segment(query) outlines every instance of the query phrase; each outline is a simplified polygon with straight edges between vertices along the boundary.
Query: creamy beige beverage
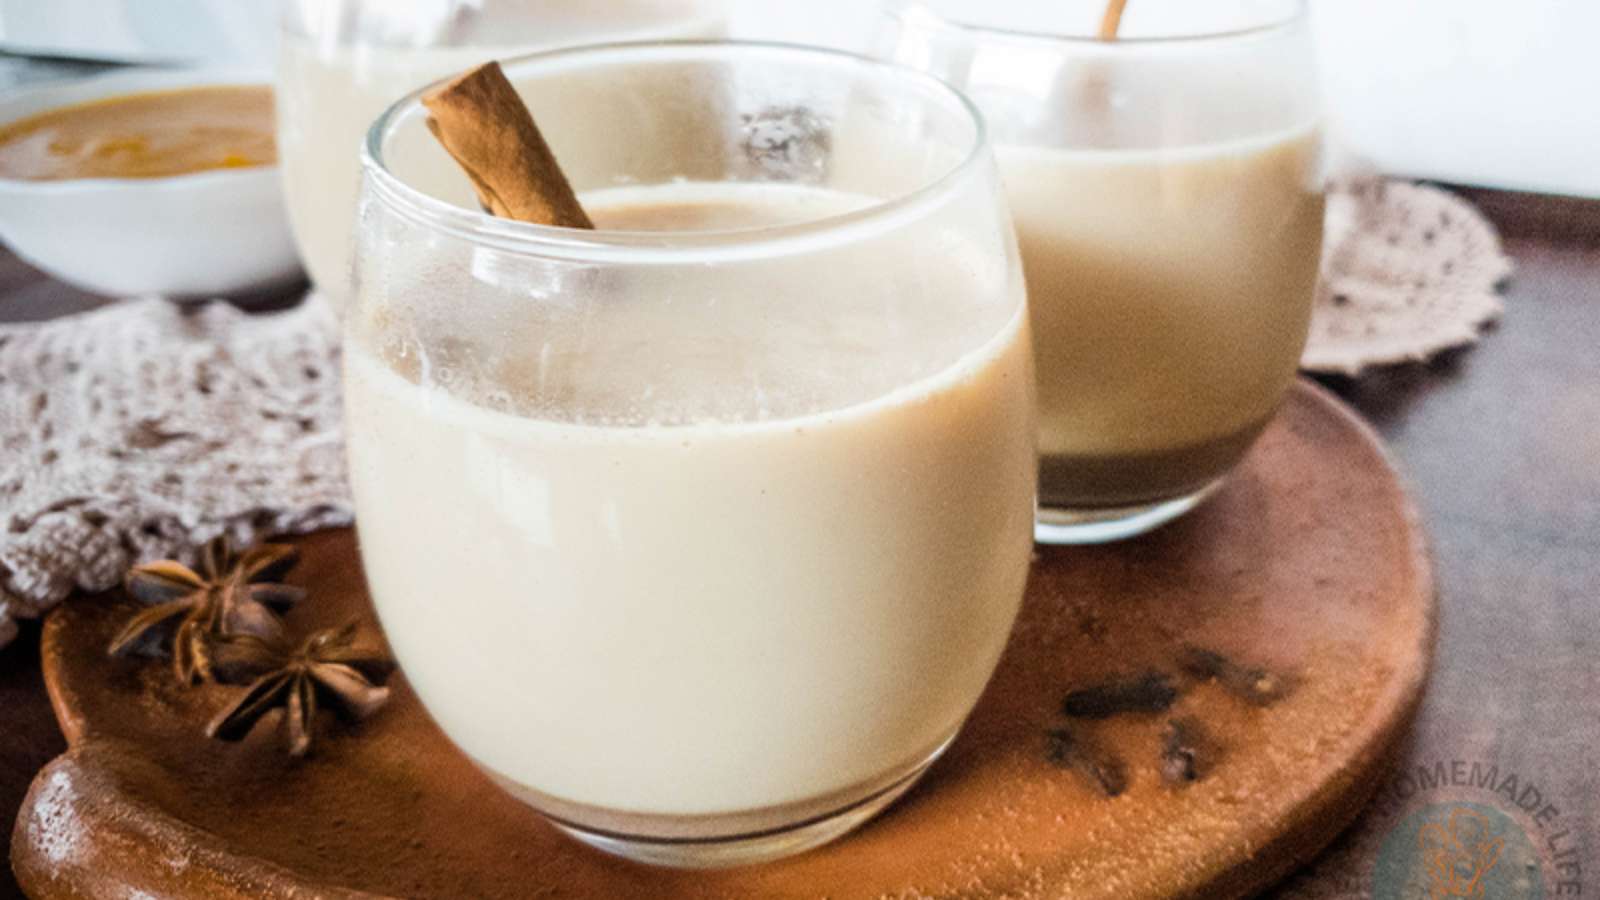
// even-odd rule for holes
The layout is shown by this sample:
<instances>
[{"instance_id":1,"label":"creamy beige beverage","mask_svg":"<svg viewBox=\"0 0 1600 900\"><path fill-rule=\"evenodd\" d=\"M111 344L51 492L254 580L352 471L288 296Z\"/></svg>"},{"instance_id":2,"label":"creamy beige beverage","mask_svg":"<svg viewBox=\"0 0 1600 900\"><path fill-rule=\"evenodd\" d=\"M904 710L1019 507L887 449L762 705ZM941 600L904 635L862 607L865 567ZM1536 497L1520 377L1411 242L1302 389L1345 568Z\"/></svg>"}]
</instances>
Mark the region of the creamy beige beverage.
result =
<instances>
[{"instance_id":1,"label":"creamy beige beverage","mask_svg":"<svg viewBox=\"0 0 1600 900\"><path fill-rule=\"evenodd\" d=\"M719 37L725 26L716 5L702 0L536 0L514 4L490 4L488 14L479 9L471 23L453 22L438 26L448 33L432 35L405 34L400 46L352 44L292 33L283 36L278 67L278 144L289 214L297 245L311 278L328 298L342 307L349 273L360 174L359 147L369 128L386 107L410 91L483 62L567 45L632 40ZM560 109L541 112L541 117L559 115ZM428 46L448 41L452 46Z\"/></svg>"},{"instance_id":2,"label":"creamy beige beverage","mask_svg":"<svg viewBox=\"0 0 1600 900\"><path fill-rule=\"evenodd\" d=\"M560 286L560 291L600 292L607 302L559 309L559 291L533 322L531 303L483 311L495 332L441 385L442 355L417 352L413 335L458 324L408 314L381 295L364 297L345 363L350 462L364 562L384 626L411 683L446 733L485 768L538 800L673 817L738 812L819 801L920 763L951 737L989 679L1018 607L1031 550L1034 462L1028 322L1005 256L948 229L933 247L925 230L830 250L824 266L813 256L655 272L648 297L634 293L633 272L616 268ZM866 199L810 187L688 184L587 193L583 203L602 229L712 231L806 221L864 206ZM381 282L363 280L362 291L426 290L424 270ZM692 341L697 351L663 367L652 348ZM435 297L438 310L480 298Z\"/></svg>"},{"instance_id":3,"label":"creamy beige beverage","mask_svg":"<svg viewBox=\"0 0 1600 900\"><path fill-rule=\"evenodd\" d=\"M1310 127L1255 138L1167 149L1066 149L1000 146L997 150L1016 226L1028 284L1039 380L1041 504L1072 507L1121 506L1183 495L1203 487L1235 464L1271 417L1293 376L1305 339L1321 244L1323 203L1318 176L1318 133Z\"/></svg>"}]
</instances>

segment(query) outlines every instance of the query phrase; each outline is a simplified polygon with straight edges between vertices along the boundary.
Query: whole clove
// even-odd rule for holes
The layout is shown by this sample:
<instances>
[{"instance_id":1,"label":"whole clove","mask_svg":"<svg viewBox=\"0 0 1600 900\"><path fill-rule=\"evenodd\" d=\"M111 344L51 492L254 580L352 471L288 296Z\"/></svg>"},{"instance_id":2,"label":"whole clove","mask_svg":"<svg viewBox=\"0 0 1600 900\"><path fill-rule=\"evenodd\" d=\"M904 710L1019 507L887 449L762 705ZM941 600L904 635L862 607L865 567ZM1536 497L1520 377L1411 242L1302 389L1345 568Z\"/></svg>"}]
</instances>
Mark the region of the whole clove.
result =
<instances>
[{"instance_id":1,"label":"whole clove","mask_svg":"<svg viewBox=\"0 0 1600 900\"><path fill-rule=\"evenodd\" d=\"M1108 750L1100 746L1079 729L1056 729L1048 732L1046 754L1051 763L1071 771L1103 797L1110 798L1123 794L1127 787L1127 775L1121 760Z\"/></svg>"},{"instance_id":2,"label":"whole clove","mask_svg":"<svg viewBox=\"0 0 1600 900\"><path fill-rule=\"evenodd\" d=\"M1189 676L1203 681L1214 680L1228 692L1254 705L1266 706L1281 698L1287 692L1288 686L1284 678L1264 668L1241 664L1216 651L1192 645L1185 645L1180 652L1179 667Z\"/></svg>"},{"instance_id":3,"label":"whole clove","mask_svg":"<svg viewBox=\"0 0 1600 900\"><path fill-rule=\"evenodd\" d=\"M1069 718L1102 719L1125 713L1156 713L1166 711L1177 698L1178 691L1169 675L1153 670L1128 678L1115 679L1069 692L1063 701L1062 710Z\"/></svg>"},{"instance_id":4,"label":"whole clove","mask_svg":"<svg viewBox=\"0 0 1600 900\"><path fill-rule=\"evenodd\" d=\"M1195 782L1207 775L1215 763L1216 745L1200 721L1192 717L1181 717L1170 720L1163 731L1160 758L1160 772L1166 784L1182 787Z\"/></svg>"}]
</instances>

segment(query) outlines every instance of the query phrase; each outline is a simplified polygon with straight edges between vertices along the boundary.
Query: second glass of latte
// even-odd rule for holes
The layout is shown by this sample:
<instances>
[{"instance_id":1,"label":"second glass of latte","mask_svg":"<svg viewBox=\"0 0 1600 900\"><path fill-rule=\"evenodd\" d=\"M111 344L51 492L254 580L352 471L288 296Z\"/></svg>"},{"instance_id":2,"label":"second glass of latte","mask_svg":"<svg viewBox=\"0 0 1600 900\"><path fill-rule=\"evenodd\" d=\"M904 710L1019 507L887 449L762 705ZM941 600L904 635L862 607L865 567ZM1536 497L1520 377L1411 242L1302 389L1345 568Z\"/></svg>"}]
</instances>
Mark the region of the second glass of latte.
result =
<instances>
[{"instance_id":1,"label":"second glass of latte","mask_svg":"<svg viewBox=\"0 0 1600 900\"><path fill-rule=\"evenodd\" d=\"M1128 537L1169 521L1197 505L1240 460L1269 421L1292 383L1306 337L1320 256L1323 222L1318 95L1308 23L1302 0L1133 0L1121 20L1104 0L1064 0L1047 4L929 0L889 4L878 33L880 55L939 75L972 97L990 126L1023 256L1038 369L1040 492L1036 537L1043 543L1096 542Z\"/></svg>"}]
</instances>

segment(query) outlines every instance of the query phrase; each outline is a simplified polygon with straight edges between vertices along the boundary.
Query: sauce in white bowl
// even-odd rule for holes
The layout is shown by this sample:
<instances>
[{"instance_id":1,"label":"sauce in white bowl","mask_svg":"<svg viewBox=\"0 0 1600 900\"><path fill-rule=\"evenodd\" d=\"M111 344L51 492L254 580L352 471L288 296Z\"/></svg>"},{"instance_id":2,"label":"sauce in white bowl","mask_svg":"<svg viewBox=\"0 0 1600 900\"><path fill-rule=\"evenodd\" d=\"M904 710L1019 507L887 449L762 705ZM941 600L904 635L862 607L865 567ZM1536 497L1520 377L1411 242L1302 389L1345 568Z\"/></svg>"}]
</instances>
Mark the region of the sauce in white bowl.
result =
<instances>
[{"instance_id":1,"label":"sauce in white bowl","mask_svg":"<svg viewBox=\"0 0 1600 900\"><path fill-rule=\"evenodd\" d=\"M157 294L185 298L249 294L299 279L301 269L289 234L276 158L251 141L243 123L254 92L270 83L263 74L192 69L128 71L20 92L0 101L0 236L21 258L63 280L93 292L115 296ZM179 112L187 99L197 115L217 117L218 152L210 157L186 136L136 127L153 122L153 108L166 101ZM106 124L105 140L95 140L79 126L99 114Z\"/></svg>"}]
</instances>

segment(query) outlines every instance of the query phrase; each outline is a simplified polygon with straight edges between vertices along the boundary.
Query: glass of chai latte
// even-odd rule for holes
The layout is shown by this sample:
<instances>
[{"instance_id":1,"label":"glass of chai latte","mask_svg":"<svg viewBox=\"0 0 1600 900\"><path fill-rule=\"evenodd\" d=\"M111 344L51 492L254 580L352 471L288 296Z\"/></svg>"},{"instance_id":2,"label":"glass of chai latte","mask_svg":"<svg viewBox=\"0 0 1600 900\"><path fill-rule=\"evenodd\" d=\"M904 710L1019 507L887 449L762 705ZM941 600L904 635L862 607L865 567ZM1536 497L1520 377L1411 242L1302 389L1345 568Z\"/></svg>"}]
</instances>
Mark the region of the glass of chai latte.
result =
<instances>
[{"instance_id":1,"label":"glass of chai latte","mask_svg":"<svg viewBox=\"0 0 1600 900\"><path fill-rule=\"evenodd\" d=\"M489 59L570 45L641 39L714 38L726 32L722 0L313 0L290 0L285 4L277 86L277 139L292 230L303 261L318 290L338 309L346 304L360 168L360 145L371 122L406 92Z\"/></svg>"},{"instance_id":2,"label":"glass of chai latte","mask_svg":"<svg viewBox=\"0 0 1600 900\"><path fill-rule=\"evenodd\" d=\"M968 94L988 119L1022 250L1038 370L1040 486L1037 538L1049 544L1115 540L1145 531L1192 509L1237 464L1266 425L1293 381L1307 331L1321 247L1323 220L1318 96L1306 15L1301 0L1129 0L1119 28L1104 0L928 2L890 5L879 33L881 55L937 74Z\"/></svg>"},{"instance_id":3,"label":"glass of chai latte","mask_svg":"<svg viewBox=\"0 0 1600 900\"><path fill-rule=\"evenodd\" d=\"M344 360L348 447L363 560L379 616L412 686L447 735L499 783L582 841L633 859L682 867L736 864L792 854L841 834L899 797L950 742L990 677L1019 607L1029 564L1036 479L1031 342L1019 259L980 116L957 92L924 73L829 50L740 43L655 43L564 50L503 63L597 229L556 228L484 215L467 179L430 134L421 93L392 106L369 133Z\"/></svg>"}]
</instances>

